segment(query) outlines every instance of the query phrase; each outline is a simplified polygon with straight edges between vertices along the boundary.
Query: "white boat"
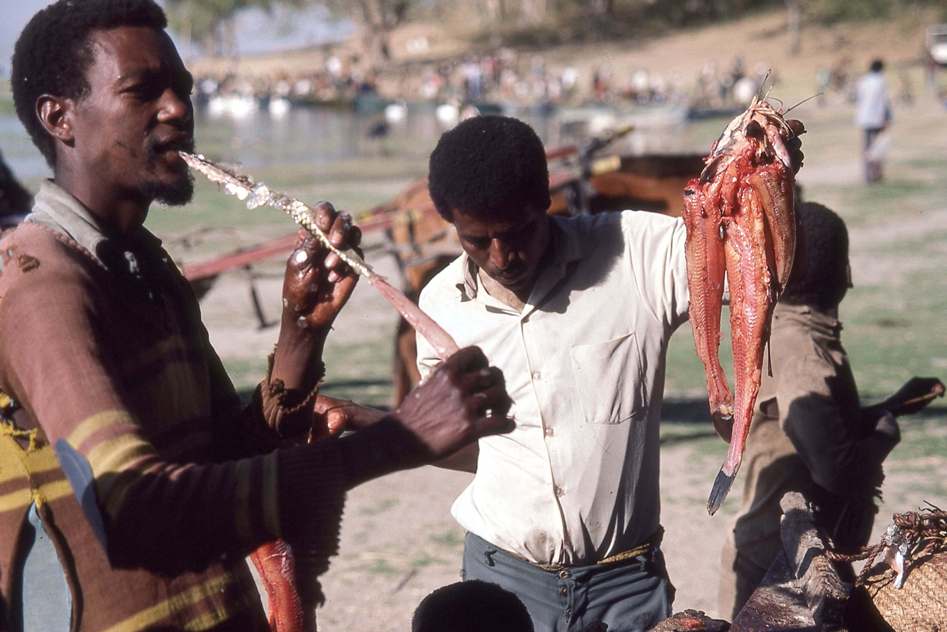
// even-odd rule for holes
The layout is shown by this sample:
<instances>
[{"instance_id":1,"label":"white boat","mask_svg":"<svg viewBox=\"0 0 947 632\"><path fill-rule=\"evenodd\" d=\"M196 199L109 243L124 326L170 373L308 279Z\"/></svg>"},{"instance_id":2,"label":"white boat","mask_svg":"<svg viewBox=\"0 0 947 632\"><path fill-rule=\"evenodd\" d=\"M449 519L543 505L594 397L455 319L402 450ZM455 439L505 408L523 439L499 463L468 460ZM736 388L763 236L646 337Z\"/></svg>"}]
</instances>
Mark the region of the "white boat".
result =
<instances>
[{"instance_id":1,"label":"white boat","mask_svg":"<svg viewBox=\"0 0 947 632\"><path fill-rule=\"evenodd\" d=\"M278 119L284 118L288 114L291 107L290 101L288 99L280 97L273 97L269 99L267 108L271 118Z\"/></svg>"},{"instance_id":2,"label":"white boat","mask_svg":"<svg viewBox=\"0 0 947 632\"><path fill-rule=\"evenodd\" d=\"M230 117L236 119L242 119L247 117L259 109L258 100L251 96L235 94L228 94L226 95L216 95L208 99L208 115L212 118Z\"/></svg>"}]
</instances>

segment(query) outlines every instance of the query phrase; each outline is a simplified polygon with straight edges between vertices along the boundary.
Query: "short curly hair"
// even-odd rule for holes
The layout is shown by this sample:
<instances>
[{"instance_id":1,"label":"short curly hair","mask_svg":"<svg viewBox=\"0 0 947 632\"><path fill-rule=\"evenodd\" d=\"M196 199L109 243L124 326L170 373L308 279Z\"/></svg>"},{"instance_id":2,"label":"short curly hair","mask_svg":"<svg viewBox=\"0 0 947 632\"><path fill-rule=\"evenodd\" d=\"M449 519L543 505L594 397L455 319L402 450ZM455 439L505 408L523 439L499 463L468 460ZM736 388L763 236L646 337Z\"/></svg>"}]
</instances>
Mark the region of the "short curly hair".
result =
<instances>
[{"instance_id":1,"label":"short curly hair","mask_svg":"<svg viewBox=\"0 0 947 632\"><path fill-rule=\"evenodd\" d=\"M514 594L496 584L478 580L467 580L438 588L423 599L413 614L411 632L533 632L534 628L528 610L520 599Z\"/></svg>"},{"instance_id":2,"label":"short curly hair","mask_svg":"<svg viewBox=\"0 0 947 632\"><path fill-rule=\"evenodd\" d=\"M797 227L797 243L792 272L780 300L785 303L812 305L824 311L838 306L845 294L849 285L849 244L847 228L841 217L824 205L814 202L805 202L796 209Z\"/></svg>"},{"instance_id":3,"label":"short curly hair","mask_svg":"<svg viewBox=\"0 0 947 632\"><path fill-rule=\"evenodd\" d=\"M11 81L15 108L19 118L50 166L55 167L55 144L38 119L35 110L37 98L44 94L80 100L87 94L90 88L85 75L94 58L89 36L93 31L124 26L144 26L162 30L168 26L164 10L152 0L59 0L37 13L24 28L17 41L12 59Z\"/></svg>"},{"instance_id":4,"label":"short curly hair","mask_svg":"<svg viewBox=\"0 0 947 632\"><path fill-rule=\"evenodd\" d=\"M456 209L485 218L508 217L527 209L545 211L550 203L548 167L542 142L530 126L516 119L502 116L477 116L461 123L443 135L429 158L429 188L432 200L441 216L452 222L452 210Z\"/></svg>"}]
</instances>

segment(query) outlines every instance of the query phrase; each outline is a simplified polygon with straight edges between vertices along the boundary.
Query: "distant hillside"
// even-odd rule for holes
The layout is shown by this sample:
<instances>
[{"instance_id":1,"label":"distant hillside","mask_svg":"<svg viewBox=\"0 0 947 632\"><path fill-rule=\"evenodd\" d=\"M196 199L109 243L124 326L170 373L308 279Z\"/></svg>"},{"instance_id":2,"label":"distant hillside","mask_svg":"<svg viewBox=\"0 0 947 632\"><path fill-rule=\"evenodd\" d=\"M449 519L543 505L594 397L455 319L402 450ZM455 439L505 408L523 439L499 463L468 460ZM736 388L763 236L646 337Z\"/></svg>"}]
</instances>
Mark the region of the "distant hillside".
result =
<instances>
[{"instance_id":1,"label":"distant hillside","mask_svg":"<svg viewBox=\"0 0 947 632\"><path fill-rule=\"evenodd\" d=\"M532 45L517 50L522 55L541 56L549 70L572 65L585 78L598 68L616 74L629 73L638 68L691 78L709 61L724 69L739 55L749 68L759 64L773 68L782 82L800 93L814 90L816 70L845 61L851 73L862 73L871 58L882 56L895 73L906 70L913 76L921 68L923 35L926 27L941 20L942 12L932 8L919 8L888 18L872 21L839 22L829 25L807 23L802 26L802 49L797 55L789 56L785 10L772 10L724 23L675 31L670 35L648 38L610 39L604 42L543 48ZM398 82L403 72L426 62L443 61L485 52L489 49L477 34L465 31L462 25L414 22L397 29L391 36L391 65L378 77L382 93L391 82ZM192 61L190 66L199 73L226 70L256 76L284 71L290 74L322 66L328 55L358 56L358 41L354 38L341 44L314 49L242 58L238 60L206 58Z\"/></svg>"}]
</instances>

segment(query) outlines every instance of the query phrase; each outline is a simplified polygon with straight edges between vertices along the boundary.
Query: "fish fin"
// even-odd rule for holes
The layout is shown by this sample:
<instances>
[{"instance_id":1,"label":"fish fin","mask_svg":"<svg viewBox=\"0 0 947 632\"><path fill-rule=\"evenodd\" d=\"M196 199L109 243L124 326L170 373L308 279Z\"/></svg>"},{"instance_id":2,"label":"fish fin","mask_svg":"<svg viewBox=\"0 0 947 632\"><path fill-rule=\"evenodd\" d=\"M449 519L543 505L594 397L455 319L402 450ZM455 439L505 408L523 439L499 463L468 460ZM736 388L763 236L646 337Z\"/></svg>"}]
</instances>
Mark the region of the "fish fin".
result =
<instances>
[{"instance_id":1,"label":"fish fin","mask_svg":"<svg viewBox=\"0 0 947 632\"><path fill-rule=\"evenodd\" d=\"M737 472L730 475L726 474L722 468L717 475L712 487L710 495L708 499L707 508L709 514L714 515L724 501L728 494Z\"/></svg>"}]
</instances>

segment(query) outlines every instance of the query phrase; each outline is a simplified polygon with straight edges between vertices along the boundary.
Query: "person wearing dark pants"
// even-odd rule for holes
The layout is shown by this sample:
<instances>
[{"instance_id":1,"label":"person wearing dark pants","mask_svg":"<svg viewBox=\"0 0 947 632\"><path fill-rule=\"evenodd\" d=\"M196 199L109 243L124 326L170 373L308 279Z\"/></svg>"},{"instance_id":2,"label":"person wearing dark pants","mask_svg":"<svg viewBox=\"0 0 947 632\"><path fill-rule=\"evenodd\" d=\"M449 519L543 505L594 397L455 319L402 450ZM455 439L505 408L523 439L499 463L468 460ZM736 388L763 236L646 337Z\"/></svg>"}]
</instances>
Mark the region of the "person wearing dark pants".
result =
<instances>
[{"instance_id":1,"label":"person wearing dark pants","mask_svg":"<svg viewBox=\"0 0 947 632\"><path fill-rule=\"evenodd\" d=\"M658 547L652 547L646 553L610 563L564 567L541 567L511 555L469 532L465 540L462 577L465 581L478 580L494 583L517 595L526 606L537 629L564 632L574 630L582 632L601 630L646 630L654 623L670 616L674 590L667 576L663 555Z\"/></svg>"},{"instance_id":2,"label":"person wearing dark pants","mask_svg":"<svg viewBox=\"0 0 947 632\"><path fill-rule=\"evenodd\" d=\"M517 427L502 441L485 441L454 455L444 465L475 473L473 481L454 503L451 513L468 533L465 561L465 576L499 584L524 600L537 632L636 631L650 628L671 614L671 594L660 550L659 431L667 343L673 331L687 319L688 297L683 221L659 214L631 211L565 218L547 216L549 182L543 143L526 124L508 117L483 116L466 121L444 135L430 157L430 193L439 213L453 224L464 251L423 289L419 304L457 340L478 344L504 374ZM431 374L439 361L429 344L418 338L418 365L422 379Z\"/></svg>"},{"instance_id":3,"label":"person wearing dark pants","mask_svg":"<svg viewBox=\"0 0 947 632\"><path fill-rule=\"evenodd\" d=\"M891 103L885 78L883 74L884 65L882 60L876 58L870 65L869 72L862 77L857 84L855 93L856 101L855 121L857 126L863 130L864 142L863 147L864 175L867 183L879 182L882 178L882 158L883 150L879 143L882 132L888 128L892 119Z\"/></svg>"}]
</instances>

